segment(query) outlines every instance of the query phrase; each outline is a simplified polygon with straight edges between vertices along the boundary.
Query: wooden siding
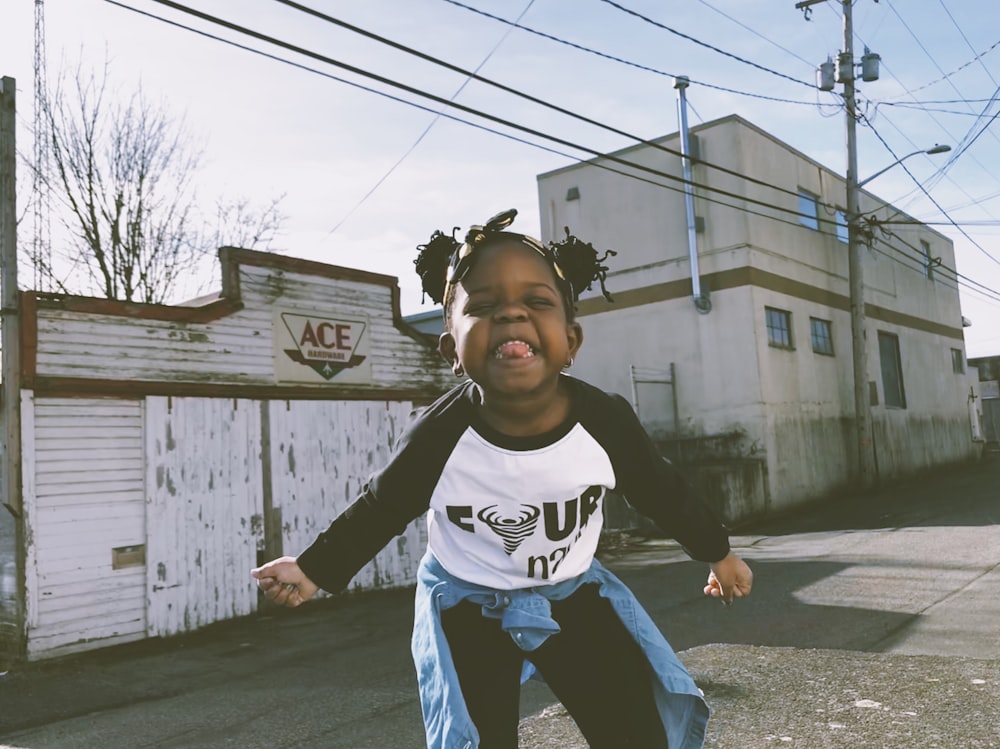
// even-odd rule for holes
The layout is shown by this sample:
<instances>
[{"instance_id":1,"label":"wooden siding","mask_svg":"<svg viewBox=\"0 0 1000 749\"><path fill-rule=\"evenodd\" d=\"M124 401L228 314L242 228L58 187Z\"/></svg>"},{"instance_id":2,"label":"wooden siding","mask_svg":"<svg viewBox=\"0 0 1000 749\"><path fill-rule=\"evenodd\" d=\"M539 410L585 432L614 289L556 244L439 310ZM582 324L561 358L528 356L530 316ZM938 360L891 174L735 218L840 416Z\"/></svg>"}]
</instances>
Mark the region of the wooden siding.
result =
<instances>
[{"instance_id":1,"label":"wooden siding","mask_svg":"<svg viewBox=\"0 0 1000 749\"><path fill-rule=\"evenodd\" d=\"M145 506L142 445L142 402L135 400L37 398L23 390L22 411L24 494L28 545L26 551L26 608L29 657L49 657L139 639L145 636L145 571L141 565L113 569L113 548L140 546L145 542Z\"/></svg>"},{"instance_id":2,"label":"wooden siding","mask_svg":"<svg viewBox=\"0 0 1000 749\"><path fill-rule=\"evenodd\" d=\"M262 602L248 570L279 553L297 553L355 499L366 479L385 463L411 412L454 385L454 376L428 342L400 319L395 278L236 249L223 257L223 292L217 301L201 307L146 305L24 292L24 491L27 527L26 571L28 658L39 659L147 637L172 635L254 612ZM280 311L366 321L371 382L279 382L275 372L275 324ZM423 518L416 520L354 578L352 590L411 585L426 542Z\"/></svg>"},{"instance_id":3,"label":"wooden siding","mask_svg":"<svg viewBox=\"0 0 1000 749\"><path fill-rule=\"evenodd\" d=\"M213 622L248 614L256 608L258 594L248 572L257 562L257 547L262 538L262 475L260 455L261 430L258 404L250 400L149 397L146 409L146 478L148 489L148 544L146 568L149 601L148 634L162 636L192 630Z\"/></svg>"},{"instance_id":4,"label":"wooden siding","mask_svg":"<svg viewBox=\"0 0 1000 749\"><path fill-rule=\"evenodd\" d=\"M274 268L240 265L239 274L243 308L212 322L155 319L84 311L52 301L39 300L37 307L37 338L32 378L83 378L124 381L198 382L215 384L274 385L274 309L295 310L354 318L365 316L369 321L373 380L371 388L434 387L442 391L452 384L450 372L434 349L399 330L393 315L393 289L356 280L309 276ZM330 382L331 397L335 397L336 383Z\"/></svg>"},{"instance_id":5,"label":"wooden siding","mask_svg":"<svg viewBox=\"0 0 1000 749\"><path fill-rule=\"evenodd\" d=\"M367 479L387 462L393 445L409 421L413 406L404 402L330 402L312 403L295 401L270 403L270 468L272 476L273 505L280 520L281 542L285 553L294 555L300 552L356 499ZM370 589L398 587L414 583L417 565L426 545L425 521L420 517L409 525L404 533L391 541L354 579L349 587L353 589Z\"/></svg>"}]
</instances>

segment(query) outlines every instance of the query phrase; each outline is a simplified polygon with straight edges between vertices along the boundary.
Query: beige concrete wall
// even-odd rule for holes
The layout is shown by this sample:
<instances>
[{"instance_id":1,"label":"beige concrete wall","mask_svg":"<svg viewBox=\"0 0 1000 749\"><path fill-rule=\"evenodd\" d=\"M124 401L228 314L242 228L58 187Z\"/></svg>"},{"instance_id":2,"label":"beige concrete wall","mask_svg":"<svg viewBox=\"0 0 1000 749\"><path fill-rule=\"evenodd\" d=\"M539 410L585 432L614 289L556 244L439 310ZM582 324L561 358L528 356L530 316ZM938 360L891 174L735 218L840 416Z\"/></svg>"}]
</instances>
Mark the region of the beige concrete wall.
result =
<instances>
[{"instance_id":1,"label":"beige concrete wall","mask_svg":"<svg viewBox=\"0 0 1000 749\"><path fill-rule=\"evenodd\" d=\"M623 149L610 158L538 175L543 239L562 238L564 224L600 250L613 247L620 253L609 261L608 287L617 302L609 305L591 295L579 304L586 340L573 372L604 387L630 395L629 365L665 370L672 362L676 368L677 439L689 439L736 431L746 434L741 450L766 462L766 489L751 512L784 508L847 487L857 471L847 245L836 237L835 211L847 202L842 177L735 116L695 128L702 160L753 177L754 183L701 162L694 165L695 212L705 223L697 235L700 282L711 294L712 312L700 315L693 306L683 196L678 182L638 171L639 180L601 167L630 171L614 159L626 159L680 176L680 157L648 146ZM872 411L880 476L890 478L977 455L969 418L967 377L952 371L951 349L964 350L957 286L918 258L923 239L945 267L954 267L954 251L949 239L921 224L886 223L864 255L869 375L879 399ZM879 330L897 335L907 402L905 410L885 406L878 343ZM764 319L767 305L792 313L793 350L769 346ZM802 225L797 214L799 188L821 197L819 231ZM813 352L809 317L831 321L834 356ZM885 219L910 220L866 193L861 208ZM655 141L667 148L680 150L677 135ZM578 200L565 200L571 187L580 195Z\"/></svg>"}]
</instances>

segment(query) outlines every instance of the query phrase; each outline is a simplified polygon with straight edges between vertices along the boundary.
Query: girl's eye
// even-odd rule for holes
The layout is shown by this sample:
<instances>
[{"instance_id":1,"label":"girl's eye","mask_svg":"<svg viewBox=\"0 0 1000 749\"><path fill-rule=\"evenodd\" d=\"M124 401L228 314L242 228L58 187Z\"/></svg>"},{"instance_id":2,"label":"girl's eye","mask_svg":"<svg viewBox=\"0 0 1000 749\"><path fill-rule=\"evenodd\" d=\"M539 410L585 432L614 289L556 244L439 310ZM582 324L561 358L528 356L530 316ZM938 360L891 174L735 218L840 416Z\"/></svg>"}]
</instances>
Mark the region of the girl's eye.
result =
<instances>
[{"instance_id":1,"label":"girl's eye","mask_svg":"<svg viewBox=\"0 0 1000 749\"><path fill-rule=\"evenodd\" d=\"M478 302L468 305L465 309L465 314L472 316L481 316L490 314L494 305L484 302Z\"/></svg>"},{"instance_id":2,"label":"girl's eye","mask_svg":"<svg viewBox=\"0 0 1000 749\"><path fill-rule=\"evenodd\" d=\"M554 302L550 299L542 297L536 297L528 300L528 304L533 308L540 309L547 309L554 306Z\"/></svg>"}]
</instances>

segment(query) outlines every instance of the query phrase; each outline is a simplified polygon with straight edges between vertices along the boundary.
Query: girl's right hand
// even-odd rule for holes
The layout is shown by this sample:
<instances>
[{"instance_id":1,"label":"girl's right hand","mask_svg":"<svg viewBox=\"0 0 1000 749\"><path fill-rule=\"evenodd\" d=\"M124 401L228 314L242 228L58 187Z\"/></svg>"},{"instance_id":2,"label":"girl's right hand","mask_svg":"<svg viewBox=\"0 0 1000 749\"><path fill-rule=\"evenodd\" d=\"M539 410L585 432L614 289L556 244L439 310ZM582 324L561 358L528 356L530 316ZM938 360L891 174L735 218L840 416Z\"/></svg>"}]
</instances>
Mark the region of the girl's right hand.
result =
<instances>
[{"instance_id":1,"label":"girl's right hand","mask_svg":"<svg viewBox=\"0 0 1000 749\"><path fill-rule=\"evenodd\" d=\"M281 606L296 607L311 599L320 588L308 578L298 565L295 557L284 556L251 570L251 576L257 580L257 585L267 599Z\"/></svg>"}]
</instances>

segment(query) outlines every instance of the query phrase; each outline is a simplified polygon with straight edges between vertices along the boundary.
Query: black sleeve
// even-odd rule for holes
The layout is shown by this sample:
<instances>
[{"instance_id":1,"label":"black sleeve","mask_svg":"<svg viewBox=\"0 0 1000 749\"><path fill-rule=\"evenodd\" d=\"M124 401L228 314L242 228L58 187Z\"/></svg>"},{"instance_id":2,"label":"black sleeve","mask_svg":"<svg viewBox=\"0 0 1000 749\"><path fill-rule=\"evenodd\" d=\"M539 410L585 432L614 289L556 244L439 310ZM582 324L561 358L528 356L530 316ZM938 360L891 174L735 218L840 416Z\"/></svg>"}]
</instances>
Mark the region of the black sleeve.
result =
<instances>
[{"instance_id":1,"label":"black sleeve","mask_svg":"<svg viewBox=\"0 0 1000 749\"><path fill-rule=\"evenodd\" d=\"M390 540L404 531L409 523L426 511L443 467L468 420L463 415L465 402L457 388L430 407L413 421L395 446L390 462L367 482L357 500L340 515L297 558L298 564L309 578L323 589L335 593L341 591L365 564L373 558Z\"/></svg>"},{"instance_id":2,"label":"black sleeve","mask_svg":"<svg viewBox=\"0 0 1000 749\"><path fill-rule=\"evenodd\" d=\"M728 532L711 509L697 495L693 488L670 462L659 453L629 403L621 395L607 393L585 386L585 400L590 402L584 411L589 416L584 423L592 422L592 432L611 457L617 480L616 488L636 510L650 519L667 534L679 542L687 554L698 561L715 562L724 558L730 551Z\"/></svg>"}]
</instances>

